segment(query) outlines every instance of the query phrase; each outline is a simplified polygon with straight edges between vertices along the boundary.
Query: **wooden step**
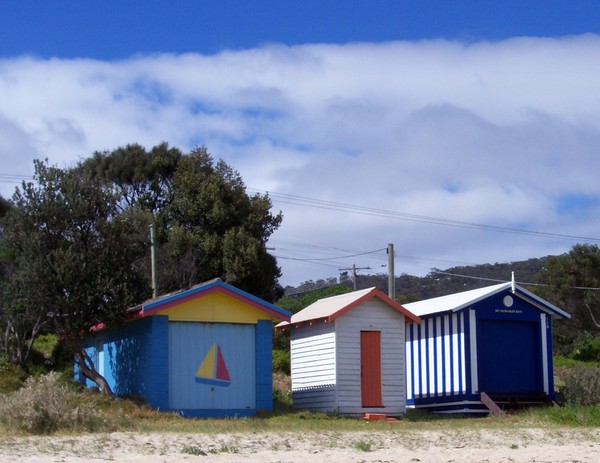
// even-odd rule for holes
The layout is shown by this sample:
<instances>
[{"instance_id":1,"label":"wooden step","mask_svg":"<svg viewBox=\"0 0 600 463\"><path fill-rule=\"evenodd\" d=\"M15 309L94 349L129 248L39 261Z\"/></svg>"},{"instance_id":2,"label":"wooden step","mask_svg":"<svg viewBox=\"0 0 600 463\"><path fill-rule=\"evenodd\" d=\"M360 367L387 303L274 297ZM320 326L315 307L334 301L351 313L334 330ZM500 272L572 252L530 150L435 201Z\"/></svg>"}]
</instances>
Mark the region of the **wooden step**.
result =
<instances>
[{"instance_id":1,"label":"wooden step","mask_svg":"<svg viewBox=\"0 0 600 463\"><path fill-rule=\"evenodd\" d=\"M390 417L384 414L374 413L366 413L363 419L367 421L381 421L392 422L396 422L398 421L396 418Z\"/></svg>"},{"instance_id":2,"label":"wooden step","mask_svg":"<svg viewBox=\"0 0 600 463\"><path fill-rule=\"evenodd\" d=\"M480 397L482 402L490 411L493 415L500 416L505 415L505 412L492 400L488 394L484 392L480 392Z\"/></svg>"}]
</instances>

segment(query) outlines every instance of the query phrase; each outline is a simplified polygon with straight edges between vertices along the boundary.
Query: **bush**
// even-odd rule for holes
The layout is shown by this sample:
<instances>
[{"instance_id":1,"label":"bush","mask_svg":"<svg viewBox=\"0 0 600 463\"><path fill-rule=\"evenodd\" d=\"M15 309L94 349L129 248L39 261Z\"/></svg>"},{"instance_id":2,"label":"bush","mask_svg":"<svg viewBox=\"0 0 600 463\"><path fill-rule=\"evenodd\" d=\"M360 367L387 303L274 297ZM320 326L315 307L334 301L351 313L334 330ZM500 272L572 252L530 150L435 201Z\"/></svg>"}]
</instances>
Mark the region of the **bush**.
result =
<instances>
[{"instance_id":1,"label":"bush","mask_svg":"<svg viewBox=\"0 0 600 463\"><path fill-rule=\"evenodd\" d=\"M273 372L273 410L277 413L291 411L292 407L291 380L290 376L280 372Z\"/></svg>"},{"instance_id":2,"label":"bush","mask_svg":"<svg viewBox=\"0 0 600 463\"><path fill-rule=\"evenodd\" d=\"M600 404L600 366L578 365L572 368L564 368L557 371L558 376L563 384L559 389L559 393L567 404L587 406Z\"/></svg>"},{"instance_id":3,"label":"bush","mask_svg":"<svg viewBox=\"0 0 600 463\"><path fill-rule=\"evenodd\" d=\"M594 338L590 336L587 336L582 339L579 342L576 346L574 355L573 356L574 360L589 361L600 361L600 337Z\"/></svg>"},{"instance_id":4,"label":"bush","mask_svg":"<svg viewBox=\"0 0 600 463\"><path fill-rule=\"evenodd\" d=\"M278 413L284 413L292 411L292 396L290 391L285 391L274 389L273 392L273 412Z\"/></svg>"},{"instance_id":5,"label":"bush","mask_svg":"<svg viewBox=\"0 0 600 463\"><path fill-rule=\"evenodd\" d=\"M7 427L36 434L50 434L60 430L75 431L94 431L107 428L108 424L105 414L96 407L94 401L85 400L85 395L80 393L72 386L62 381L59 374L55 372L51 372L46 375L35 378L31 377L27 379L24 387L9 395L0 396L0 419Z\"/></svg>"},{"instance_id":6,"label":"bush","mask_svg":"<svg viewBox=\"0 0 600 463\"><path fill-rule=\"evenodd\" d=\"M273 371L282 373L288 375L290 374L290 369L291 365L290 360L290 352L285 350L273 349Z\"/></svg>"},{"instance_id":7,"label":"bush","mask_svg":"<svg viewBox=\"0 0 600 463\"><path fill-rule=\"evenodd\" d=\"M26 374L20 367L9 362L4 358L0 358L0 394L13 392L22 387L25 383Z\"/></svg>"}]
</instances>

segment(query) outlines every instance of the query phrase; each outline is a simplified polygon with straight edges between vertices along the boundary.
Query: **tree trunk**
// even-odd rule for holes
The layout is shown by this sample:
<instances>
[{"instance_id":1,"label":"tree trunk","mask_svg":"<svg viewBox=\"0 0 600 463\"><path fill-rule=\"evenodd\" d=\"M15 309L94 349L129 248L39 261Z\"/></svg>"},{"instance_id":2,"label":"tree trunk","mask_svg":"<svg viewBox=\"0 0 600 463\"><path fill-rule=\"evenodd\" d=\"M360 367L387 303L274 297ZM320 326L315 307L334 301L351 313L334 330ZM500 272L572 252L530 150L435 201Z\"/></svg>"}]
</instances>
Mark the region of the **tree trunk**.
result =
<instances>
[{"instance_id":1,"label":"tree trunk","mask_svg":"<svg viewBox=\"0 0 600 463\"><path fill-rule=\"evenodd\" d=\"M104 377L96 369L92 361L83 348L79 346L75 349L75 358L79 371L87 378L97 384L101 392L105 395L110 396L115 396L110 386Z\"/></svg>"},{"instance_id":2,"label":"tree trunk","mask_svg":"<svg viewBox=\"0 0 600 463\"><path fill-rule=\"evenodd\" d=\"M600 322L599 324L595 317L591 307L589 303L585 302L585 306L587 309L594 325L596 328L600 329Z\"/></svg>"},{"instance_id":3,"label":"tree trunk","mask_svg":"<svg viewBox=\"0 0 600 463\"><path fill-rule=\"evenodd\" d=\"M24 368L33 348L33 344L37 338L40 331L44 324L42 317L39 317L33 321L26 319L24 322L23 319L19 320L18 316L11 315L6 317L6 329L5 327L2 343L2 350L4 351L11 363L18 365L22 368Z\"/></svg>"}]
</instances>

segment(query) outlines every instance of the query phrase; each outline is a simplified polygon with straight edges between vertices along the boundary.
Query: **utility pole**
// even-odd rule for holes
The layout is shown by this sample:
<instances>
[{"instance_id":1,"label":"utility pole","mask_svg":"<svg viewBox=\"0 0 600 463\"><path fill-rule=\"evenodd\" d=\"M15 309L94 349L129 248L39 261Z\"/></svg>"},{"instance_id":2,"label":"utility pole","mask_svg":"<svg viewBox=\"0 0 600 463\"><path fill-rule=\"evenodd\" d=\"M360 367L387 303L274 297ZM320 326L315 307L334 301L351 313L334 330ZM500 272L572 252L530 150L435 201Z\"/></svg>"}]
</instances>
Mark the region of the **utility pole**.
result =
<instances>
[{"instance_id":1,"label":"utility pole","mask_svg":"<svg viewBox=\"0 0 600 463\"><path fill-rule=\"evenodd\" d=\"M395 285L394 262L394 244L388 244L387 252L388 256L388 295L391 299L395 300Z\"/></svg>"},{"instance_id":2,"label":"utility pole","mask_svg":"<svg viewBox=\"0 0 600 463\"><path fill-rule=\"evenodd\" d=\"M153 298L156 298L158 295L156 262L156 237L155 228L154 224L151 224L150 227L151 252L151 266L152 288Z\"/></svg>"},{"instance_id":3,"label":"utility pole","mask_svg":"<svg viewBox=\"0 0 600 463\"><path fill-rule=\"evenodd\" d=\"M354 265L350 268L341 268L337 270L342 271L352 271L353 279L353 283L354 291L356 291L357 287L356 283L357 279L357 271L360 270L370 269L370 267L356 267L356 264L352 264Z\"/></svg>"}]
</instances>

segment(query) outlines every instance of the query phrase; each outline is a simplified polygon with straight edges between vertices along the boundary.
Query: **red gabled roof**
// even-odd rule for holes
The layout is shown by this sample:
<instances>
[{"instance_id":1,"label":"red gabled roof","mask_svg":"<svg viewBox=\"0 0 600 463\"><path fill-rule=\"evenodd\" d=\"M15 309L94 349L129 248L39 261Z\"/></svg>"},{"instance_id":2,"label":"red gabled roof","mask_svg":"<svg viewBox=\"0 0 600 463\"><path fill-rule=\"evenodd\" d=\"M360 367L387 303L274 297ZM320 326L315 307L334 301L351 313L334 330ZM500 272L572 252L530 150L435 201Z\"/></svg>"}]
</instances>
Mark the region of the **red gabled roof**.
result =
<instances>
[{"instance_id":1,"label":"red gabled roof","mask_svg":"<svg viewBox=\"0 0 600 463\"><path fill-rule=\"evenodd\" d=\"M421 319L410 311L375 287L326 298L319 300L297 313L291 316L291 325L297 325L317 321L331 322L343 315L364 302L374 298L379 299L405 316L409 322L421 323ZM283 322L278 325L279 329L285 327L289 323Z\"/></svg>"}]
</instances>

